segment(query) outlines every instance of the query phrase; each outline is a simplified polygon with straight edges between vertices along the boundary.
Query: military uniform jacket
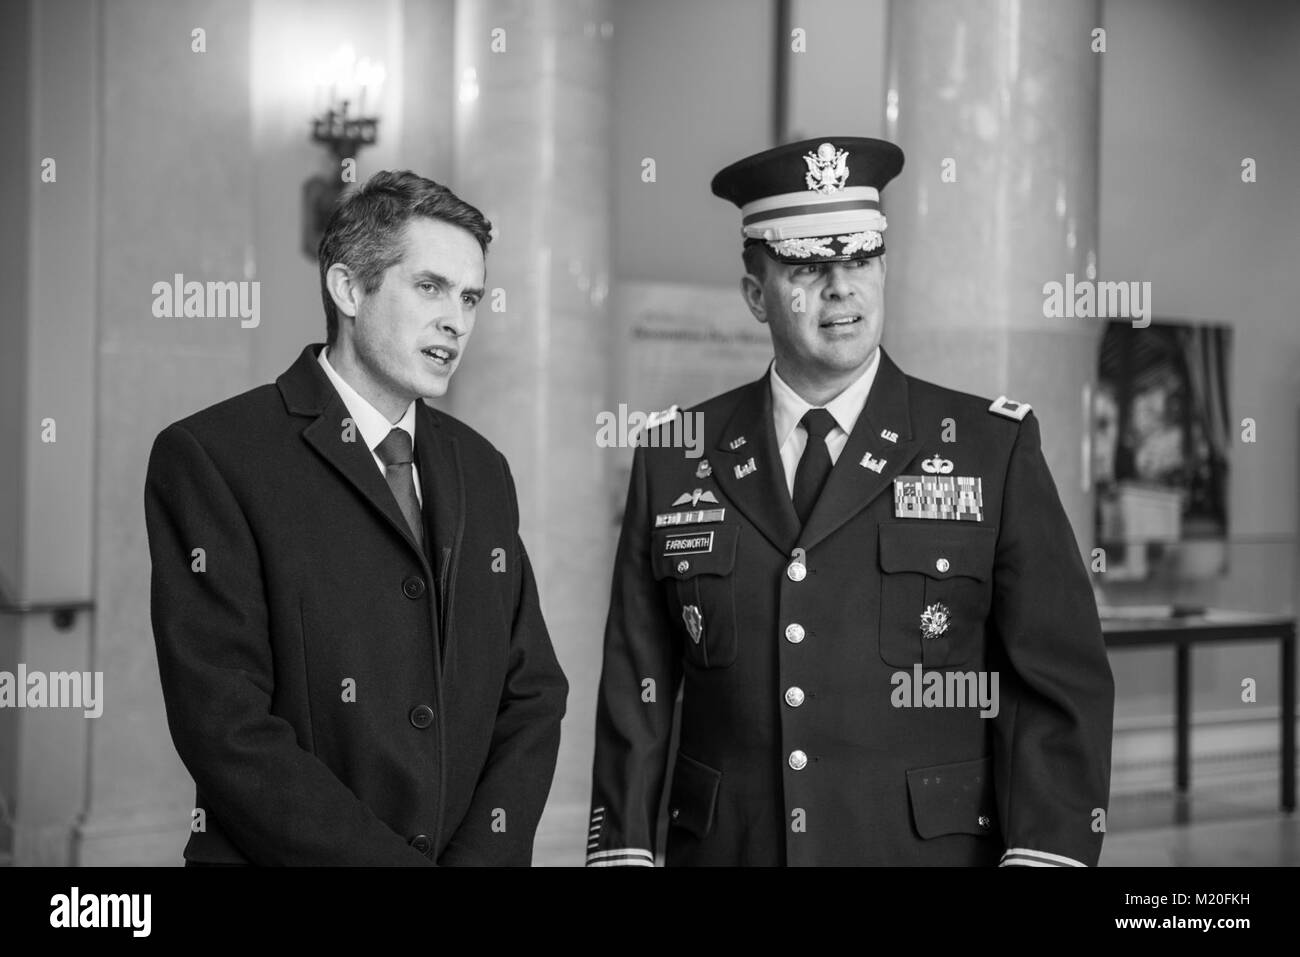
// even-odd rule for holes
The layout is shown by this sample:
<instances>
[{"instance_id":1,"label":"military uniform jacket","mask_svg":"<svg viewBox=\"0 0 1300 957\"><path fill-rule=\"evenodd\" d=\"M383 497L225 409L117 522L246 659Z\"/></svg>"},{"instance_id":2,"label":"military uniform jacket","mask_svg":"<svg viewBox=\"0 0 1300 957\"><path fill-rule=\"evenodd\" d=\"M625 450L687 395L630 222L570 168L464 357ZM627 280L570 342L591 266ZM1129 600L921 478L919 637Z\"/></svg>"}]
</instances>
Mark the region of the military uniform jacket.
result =
<instances>
[{"instance_id":1,"label":"military uniform jacket","mask_svg":"<svg viewBox=\"0 0 1300 957\"><path fill-rule=\"evenodd\" d=\"M414 451L424 494L424 544L420 548L343 401L317 362L318 346L310 346L278 381L217 404L168 427L156 438L149 464L144 504L152 563L152 619L168 721L178 753L197 784L196 815L184 857L199 862L311 865L529 864L535 830L553 777L567 687L544 624L529 560L518 536L515 490L505 460L483 437L454 419L417 402Z\"/></svg>"},{"instance_id":2,"label":"military uniform jacket","mask_svg":"<svg viewBox=\"0 0 1300 957\"><path fill-rule=\"evenodd\" d=\"M647 437L635 454L612 586L598 704L593 794L586 858L590 865L649 864L657 857L656 828L668 768L675 701L680 693L680 742L672 764L665 857L667 865L1094 865L1099 857L1108 794L1113 688L1090 583L1040 448L1038 423L1025 405L981 399L905 376L882 350L876 382L804 528L799 528L778 455L767 376L681 414L702 413L706 465L670 444L671 421ZM900 517L893 484L943 467L953 480L979 478L979 514L962 518ZM997 673L995 707L980 708L972 688Z\"/></svg>"}]
</instances>

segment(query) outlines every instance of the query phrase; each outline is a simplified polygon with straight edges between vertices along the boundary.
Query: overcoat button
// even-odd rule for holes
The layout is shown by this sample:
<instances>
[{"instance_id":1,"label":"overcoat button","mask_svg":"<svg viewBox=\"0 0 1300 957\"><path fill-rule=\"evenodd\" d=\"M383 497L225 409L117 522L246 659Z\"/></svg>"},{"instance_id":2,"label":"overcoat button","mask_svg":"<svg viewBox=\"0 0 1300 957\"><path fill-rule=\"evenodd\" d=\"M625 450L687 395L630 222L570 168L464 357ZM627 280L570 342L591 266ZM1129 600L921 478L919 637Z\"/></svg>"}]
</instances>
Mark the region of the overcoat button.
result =
<instances>
[{"instance_id":1,"label":"overcoat button","mask_svg":"<svg viewBox=\"0 0 1300 957\"><path fill-rule=\"evenodd\" d=\"M419 598L424 594L426 586L423 580L415 575L404 580L402 586L403 593L409 598L414 600Z\"/></svg>"},{"instance_id":2,"label":"overcoat button","mask_svg":"<svg viewBox=\"0 0 1300 957\"><path fill-rule=\"evenodd\" d=\"M429 706L421 705L414 708L410 713L409 720L414 727L421 730L428 728L432 724L434 717L433 711Z\"/></svg>"}]
</instances>

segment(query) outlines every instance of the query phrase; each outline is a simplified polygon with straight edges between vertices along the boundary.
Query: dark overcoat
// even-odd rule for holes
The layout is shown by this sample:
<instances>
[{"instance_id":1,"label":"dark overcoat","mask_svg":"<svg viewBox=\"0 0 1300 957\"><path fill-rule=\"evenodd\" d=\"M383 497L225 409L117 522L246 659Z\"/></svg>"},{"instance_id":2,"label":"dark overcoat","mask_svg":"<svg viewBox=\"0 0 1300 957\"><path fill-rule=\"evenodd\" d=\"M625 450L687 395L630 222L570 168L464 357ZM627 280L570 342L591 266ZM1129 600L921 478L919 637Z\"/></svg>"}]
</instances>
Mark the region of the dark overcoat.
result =
<instances>
[{"instance_id":1,"label":"dark overcoat","mask_svg":"<svg viewBox=\"0 0 1300 957\"><path fill-rule=\"evenodd\" d=\"M546 631L528 558L519 537L515 489L505 459L483 437L455 419L417 402L415 452L423 496L424 549L417 544L388 485L317 360L320 345L313 345L277 380L182 419L158 435L149 461L145 507L152 566L152 619L168 721L178 753L197 784L196 813L185 855L189 861L298 865L526 864L554 771L567 686Z\"/></svg>"}]
</instances>

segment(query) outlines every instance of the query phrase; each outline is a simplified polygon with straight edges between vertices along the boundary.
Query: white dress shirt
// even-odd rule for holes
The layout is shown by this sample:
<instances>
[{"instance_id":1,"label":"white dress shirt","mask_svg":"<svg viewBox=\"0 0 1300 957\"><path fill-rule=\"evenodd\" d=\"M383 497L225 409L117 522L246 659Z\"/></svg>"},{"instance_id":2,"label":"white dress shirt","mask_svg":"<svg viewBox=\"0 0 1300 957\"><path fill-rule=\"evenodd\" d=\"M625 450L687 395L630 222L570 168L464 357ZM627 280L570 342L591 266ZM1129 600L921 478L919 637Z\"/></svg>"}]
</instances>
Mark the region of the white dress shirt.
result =
<instances>
[{"instance_id":1,"label":"white dress shirt","mask_svg":"<svg viewBox=\"0 0 1300 957\"><path fill-rule=\"evenodd\" d=\"M788 489L792 498L796 470L807 443L808 435L801 421L806 412L814 407L798 395L777 373L775 360L770 369L770 379L775 433ZM825 441L833 464L837 461L866 403L878 368L880 351L878 346L863 374L823 407L834 417L836 425L826 436Z\"/></svg>"},{"instance_id":2,"label":"white dress shirt","mask_svg":"<svg viewBox=\"0 0 1300 957\"><path fill-rule=\"evenodd\" d=\"M318 361L345 404L352 419L371 453L381 475L386 476L386 467L375 451L394 427L401 428L410 435L414 453L416 402L412 401L401 418L396 423L390 423L388 419L345 381L330 364L327 358L328 346L319 352ZM411 464L413 482L418 501L422 504L422 491L417 467L414 458Z\"/></svg>"}]
</instances>

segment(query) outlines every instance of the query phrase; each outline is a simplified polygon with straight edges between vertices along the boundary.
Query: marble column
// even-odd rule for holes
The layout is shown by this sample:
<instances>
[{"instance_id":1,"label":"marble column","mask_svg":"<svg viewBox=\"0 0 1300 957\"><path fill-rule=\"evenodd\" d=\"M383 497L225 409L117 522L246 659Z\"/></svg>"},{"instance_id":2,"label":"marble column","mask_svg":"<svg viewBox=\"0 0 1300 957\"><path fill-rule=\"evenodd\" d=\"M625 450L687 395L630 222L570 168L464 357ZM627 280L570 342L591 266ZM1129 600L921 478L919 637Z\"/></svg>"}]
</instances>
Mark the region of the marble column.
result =
<instances>
[{"instance_id":1,"label":"marble column","mask_svg":"<svg viewBox=\"0 0 1300 957\"><path fill-rule=\"evenodd\" d=\"M890 3L885 135L905 149L907 167L883 195L889 222L885 346L910 373L963 390L1030 402L1041 423L1044 450L1082 550L1092 541L1091 497L1084 480L1085 396L1095 380L1102 320L1044 318L1044 283L1097 278L1100 54L1092 52L1092 31L1102 24L1097 0L895 0Z\"/></svg>"},{"instance_id":2,"label":"marble column","mask_svg":"<svg viewBox=\"0 0 1300 957\"><path fill-rule=\"evenodd\" d=\"M31 610L0 615L0 670L15 676L87 671L95 667L92 645L94 616L82 610L67 622L31 606L86 601L92 596L92 548L94 360L96 172L94 165L97 13L69 0L9 4L10 23L3 43L8 125L26 170L0 189L0 208L6 224L2 272L10 294L0 368L3 381L0 420L0 586L5 598ZM76 707L54 707L56 695L33 699L22 681L16 695L25 706L0 708L0 863L51 866L72 860L72 832L84 806L88 775L86 755L95 720Z\"/></svg>"},{"instance_id":3,"label":"marble column","mask_svg":"<svg viewBox=\"0 0 1300 957\"><path fill-rule=\"evenodd\" d=\"M606 404L610 343L607 310L610 235L609 164L612 18L609 0L461 0L456 7L456 154L454 190L489 215L496 234L488 255L487 291L466 356L449 393L451 411L479 430L507 456L517 485L523 538L532 560L549 629L572 688L551 801L538 835L537 863L580 863L590 782L595 696L615 534L608 512L607 478L615 451L596 447L596 415Z\"/></svg>"},{"instance_id":4,"label":"marble column","mask_svg":"<svg viewBox=\"0 0 1300 957\"><path fill-rule=\"evenodd\" d=\"M97 334L94 412L95 454L93 581L96 602L92 666L104 673L104 715L91 723L86 809L75 835L75 862L84 865L179 864L189 829L195 789L174 748L166 723L150 620L149 587L150 568L143 509L145 470L153 439L168 423L255 385L256 361L268 324L248 328L230 320L154 318L152 285L181 273L187 281L257 281L248 243L254 232L254 182L249 173L252 130L250 99L251 0L214 4L197 1L128 0L100 5L98 145L100 226L95 303L83 319ZM206 53L193 50L192 30L205 30Z\"/></svg>"}]
</instances>

